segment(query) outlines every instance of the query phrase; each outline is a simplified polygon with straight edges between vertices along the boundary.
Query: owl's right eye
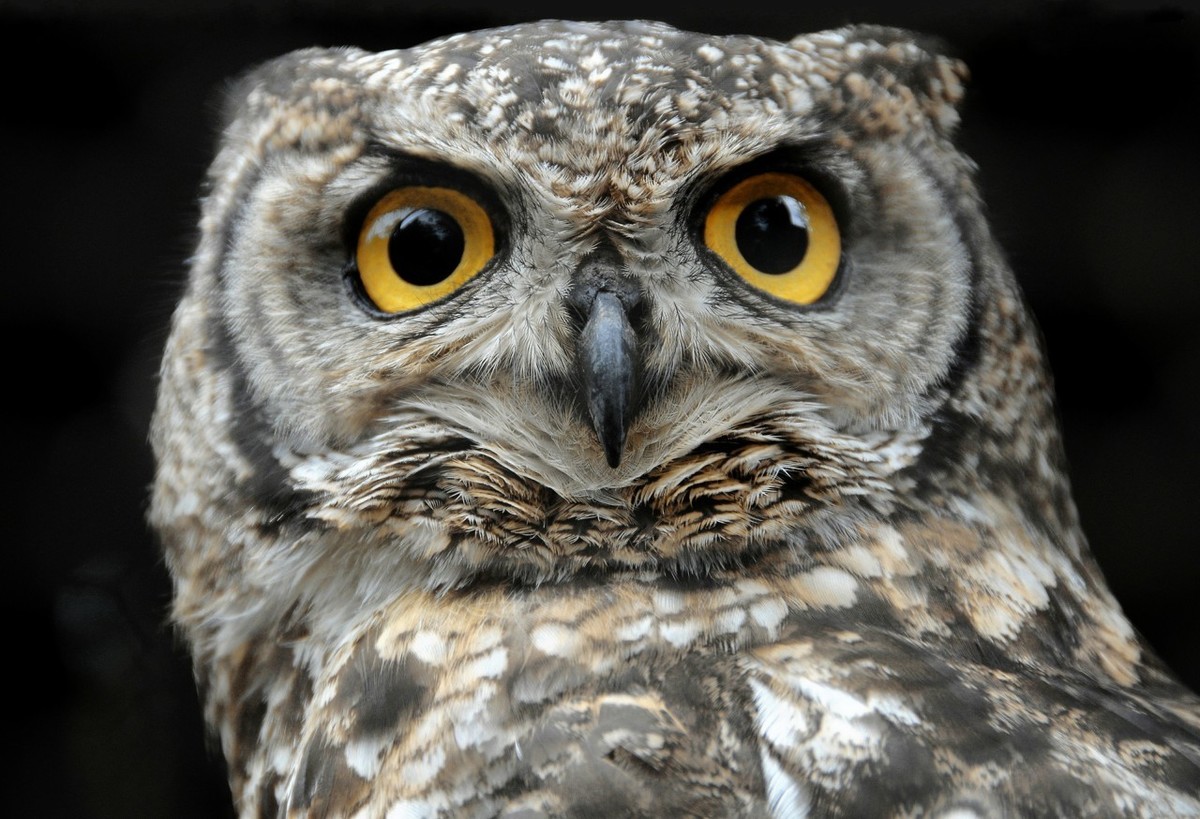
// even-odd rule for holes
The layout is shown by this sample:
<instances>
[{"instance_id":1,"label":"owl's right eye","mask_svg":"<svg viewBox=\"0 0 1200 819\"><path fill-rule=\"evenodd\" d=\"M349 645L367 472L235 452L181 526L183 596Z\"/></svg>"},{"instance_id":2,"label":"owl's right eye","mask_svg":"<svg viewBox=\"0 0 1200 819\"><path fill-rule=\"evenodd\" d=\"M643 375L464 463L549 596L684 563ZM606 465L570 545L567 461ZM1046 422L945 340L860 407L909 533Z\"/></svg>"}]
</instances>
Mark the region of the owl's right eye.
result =
<instances>
[{"instance_id":1,"label":"owl's right eye","mask_svg":"<svg viewBox=\"0 0 1200 819\"><path fill-rule=\"evenodd\" d=\"M457 290L484 269L495 253L495 236L491 219L479 203L463 192L447 187L405 186L388 192L368 212L358 237L356 253L356 265L363 292L378 309L387 313L398 313L414 310L444 298Z\"/></svg>"}]
</instances>

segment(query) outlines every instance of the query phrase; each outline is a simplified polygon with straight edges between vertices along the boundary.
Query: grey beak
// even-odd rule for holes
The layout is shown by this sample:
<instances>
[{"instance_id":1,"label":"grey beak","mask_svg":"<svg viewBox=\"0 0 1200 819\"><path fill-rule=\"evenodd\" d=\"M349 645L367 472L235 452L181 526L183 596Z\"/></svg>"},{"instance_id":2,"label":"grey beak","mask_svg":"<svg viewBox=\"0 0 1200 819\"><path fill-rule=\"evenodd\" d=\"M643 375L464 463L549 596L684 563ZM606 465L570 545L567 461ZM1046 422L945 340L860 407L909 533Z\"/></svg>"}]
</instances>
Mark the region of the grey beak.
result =
<instances>
[{"instance_id":1,"label":"grey beak","mask_svg":"<svg viewBox=\"0 0 1200 819\"><path fill-rule=\"evenodd\" d=\"M631 325L625 305L616 293L605 290L595 290L586 311L586 322L577 341L577 354L584 400L595 432L610 466L616 468L620 462L637 398L639 364L636 333Z\"/></svg>"}]
</instances>

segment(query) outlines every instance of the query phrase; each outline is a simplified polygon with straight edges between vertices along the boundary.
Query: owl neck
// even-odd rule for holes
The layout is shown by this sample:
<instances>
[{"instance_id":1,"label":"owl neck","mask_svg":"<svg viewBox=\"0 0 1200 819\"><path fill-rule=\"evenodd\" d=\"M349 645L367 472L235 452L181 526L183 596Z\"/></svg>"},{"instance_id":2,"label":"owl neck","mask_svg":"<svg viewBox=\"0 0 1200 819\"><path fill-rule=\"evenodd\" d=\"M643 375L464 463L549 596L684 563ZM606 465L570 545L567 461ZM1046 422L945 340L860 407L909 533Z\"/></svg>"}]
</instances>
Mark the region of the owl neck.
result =
<instances>
[{"instance_id":1,"label":"owl neck","mask_svg":"<svg viewBox=\"0 0 1200 819\"><path fill-rule=\"evenodd\" d=\"M963 504L984 493L1020 513L1024 523L1077 559L1086 549L1071 491L1050 372L1046 363L1041 336L1014 284L1004 278L985 299L988 308L977 311L947 381L920 459L911 470L918 487L914 494L937 507Z\"/></svg>"}]
</instances>

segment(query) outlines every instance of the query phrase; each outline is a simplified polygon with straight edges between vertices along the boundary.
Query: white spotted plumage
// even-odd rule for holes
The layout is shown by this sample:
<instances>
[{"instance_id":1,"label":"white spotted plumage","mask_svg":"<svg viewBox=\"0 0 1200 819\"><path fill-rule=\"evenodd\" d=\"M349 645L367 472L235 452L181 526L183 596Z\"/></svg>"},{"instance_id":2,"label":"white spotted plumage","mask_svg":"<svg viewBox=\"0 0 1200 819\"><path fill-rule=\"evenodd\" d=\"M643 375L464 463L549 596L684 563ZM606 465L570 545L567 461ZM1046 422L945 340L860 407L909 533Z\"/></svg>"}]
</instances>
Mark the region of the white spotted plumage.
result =
<instances>
[{"instance_id":1,"label":"white spotted plumage","mask_svg":"<svg viewBox=\"0 0 1200 819\"><path fill-rule=\"evenodd\" d=\"M545 22L463 34L400 52L309 48L255 69L236 86L204 203L200 242L165 352L153 437L158 463L151 513L175 581L174 619L188 643L241 815L379 817L1200 815L1200 703L1142 646L1092 561L1070 497L1047 374L1033 325L985 219L968 160L952 144L966 69L932 43L896 29L853 27L780 41L692 34L654 23ZM748 285L704 244L703 215L730 181L760 168L812 176L830 196L842 235L836 283L815 304L796 306ZM385 316L361 293L354 238L365 206L393 185L451 187L483 203L497 235L495 256L452 296ZM620 314L622 364L633 394L602 424L591 362L587 334L601 305Z\"/></svg>"}]
</instances>

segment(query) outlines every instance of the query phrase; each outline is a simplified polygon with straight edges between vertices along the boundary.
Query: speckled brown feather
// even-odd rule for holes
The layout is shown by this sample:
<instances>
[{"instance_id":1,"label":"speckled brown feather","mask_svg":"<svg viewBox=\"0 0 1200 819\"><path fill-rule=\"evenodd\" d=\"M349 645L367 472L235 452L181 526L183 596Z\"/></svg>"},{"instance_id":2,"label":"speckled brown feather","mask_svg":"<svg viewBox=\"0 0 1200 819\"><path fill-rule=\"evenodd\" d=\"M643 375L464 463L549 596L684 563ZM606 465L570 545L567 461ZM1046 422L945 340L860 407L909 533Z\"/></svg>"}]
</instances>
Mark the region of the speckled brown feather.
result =
<instances>
[{"instance_id":1,"label":"speckled brown feather","mask_svg":"<svg viewBox=\"0 0 1200 819\"><path fill-rule=\"evenodd\" d=\"M1200 815L1200 705L1140 643L1090 558L1069 493L1049 383L1032 324L984 221L968 162L951 144L966 69L905 32L863 26L780 41L698 36L653 23L542 23L457 36L403 52L310 49L265 65L239 84L205 200L201 242L164 357L153 441L159 464L151 512L175 580L174 616L193 653L209 722L219 734L241 816L383 817ZM491 267L448 300L386 321L363 309L345 284L347 215L391 179L443 178L446 166L494 199L504 247ZM836 189L846 251L836 291L810 309L785 306L741 284L697 244L694 215L715 183L750 163L782 163L818 174ZM580 329L566 298L598 252L642 295L638 348L646 386L619 467L610 468L579 401L573 343Z\"/></svg>"}]
</instances>

